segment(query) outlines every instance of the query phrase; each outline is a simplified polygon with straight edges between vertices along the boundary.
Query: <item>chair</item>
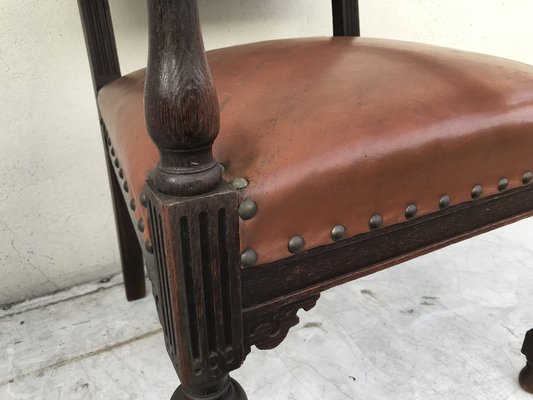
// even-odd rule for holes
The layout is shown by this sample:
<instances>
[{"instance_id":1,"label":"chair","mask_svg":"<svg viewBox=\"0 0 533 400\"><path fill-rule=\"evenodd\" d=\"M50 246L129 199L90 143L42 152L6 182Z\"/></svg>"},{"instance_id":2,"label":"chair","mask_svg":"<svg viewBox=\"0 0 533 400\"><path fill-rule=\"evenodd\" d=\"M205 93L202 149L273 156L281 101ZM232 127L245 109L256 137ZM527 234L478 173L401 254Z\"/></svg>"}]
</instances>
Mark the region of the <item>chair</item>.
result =
<instances>
[{"instance_id":1,"label":"chair","mask_svg":"<svg viewBox=\"0 0 533 400\"><path fill-rule=\"evenodd\" d=\"M406 42L359 38L358 0L332 0L334 37L269 41L204 52L196 0L149 0L149 54L147 68L121 77L107 0L78 0L98 103L116 219L127 298L132 300L145 295L143 260L146 264L168 352L181 382L171 399L210 400L247 399L242 387L227 374L241 365L252 346L269 350L282 342L291 327L298 323L298 309L311 310L324 290L528 216L533 215L533 67L494 57ZM529 362L519 377L523 388L533 393L533 331L528 332L522 349Z\"/></svg>"}]
</instances>

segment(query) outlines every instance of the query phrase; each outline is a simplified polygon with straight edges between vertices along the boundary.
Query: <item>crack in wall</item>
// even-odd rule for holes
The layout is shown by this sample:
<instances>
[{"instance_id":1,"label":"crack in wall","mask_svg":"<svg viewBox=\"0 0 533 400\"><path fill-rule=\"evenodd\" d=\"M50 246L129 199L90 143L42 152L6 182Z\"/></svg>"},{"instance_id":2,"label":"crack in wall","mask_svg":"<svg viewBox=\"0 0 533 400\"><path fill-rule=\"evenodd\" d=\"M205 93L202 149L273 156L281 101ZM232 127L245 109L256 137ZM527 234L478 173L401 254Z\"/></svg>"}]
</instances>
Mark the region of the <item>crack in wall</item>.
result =
<instances>
[{"instance_id":1,"label":"crack in wall","mask_svg":"<svg viewBox=\"0 0 533 400\"><path fill-rule=\"evenodd\" d=\"M8 224L4 221L0 219L0 225L1 223L10 234L11 234L12 238L10 242L10 246L15 252L20 260L24 262L31 267L41 275L45 280L48 283L55 289L53 290L59 290L59 286L50 279L50 277L37 266L30 261L29 258L25 258L21 252L15 245L15 241L16 237L15 233Z\"/></svg>"}]
</instances>

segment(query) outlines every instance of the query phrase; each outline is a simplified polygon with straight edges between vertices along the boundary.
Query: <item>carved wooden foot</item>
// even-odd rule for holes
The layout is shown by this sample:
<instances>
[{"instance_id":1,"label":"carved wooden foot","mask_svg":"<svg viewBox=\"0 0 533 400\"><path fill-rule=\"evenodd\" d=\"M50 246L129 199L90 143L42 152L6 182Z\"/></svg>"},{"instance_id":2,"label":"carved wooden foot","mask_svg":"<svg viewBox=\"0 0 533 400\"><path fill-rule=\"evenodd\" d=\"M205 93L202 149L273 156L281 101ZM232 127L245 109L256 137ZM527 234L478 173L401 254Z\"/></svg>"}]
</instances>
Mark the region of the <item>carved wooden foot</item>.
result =
<instances>
[{"instance_id":1,"label":"carved wooden foot","mask_svg":"<svg viewBox=\"0 0 533 400\"><path fill-rule=\"evenodd\" d=\"M182 385L176 390L171 399L172 400L247 400L247 397L244 391L238 383L227 375L225 377L211 383L191 388L186 388Z\"/></svg>"},{"instance_id":2,"label":"carved wooden foot","mask_svg":"<svg viewBox=\"0 0 533 400\"><path fill-rule=\"evenodd\" d=\"M526 356L527 360L527 364L521 372L519 376L519 382L522 388L526 391L533 394L533 329L528 331L526 335L522 349L522 353Z\"/></svg>"}]
</instances>

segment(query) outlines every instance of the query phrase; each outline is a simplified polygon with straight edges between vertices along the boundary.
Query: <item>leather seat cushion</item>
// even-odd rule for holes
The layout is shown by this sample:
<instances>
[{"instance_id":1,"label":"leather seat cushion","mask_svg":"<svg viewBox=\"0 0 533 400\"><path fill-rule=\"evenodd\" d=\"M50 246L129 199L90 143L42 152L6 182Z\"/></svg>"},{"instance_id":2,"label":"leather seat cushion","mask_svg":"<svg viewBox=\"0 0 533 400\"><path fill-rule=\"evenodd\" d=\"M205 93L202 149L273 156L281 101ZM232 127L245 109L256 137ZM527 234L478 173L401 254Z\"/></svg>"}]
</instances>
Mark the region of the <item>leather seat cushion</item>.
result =
<instances>
[{"instance_id":1,"label":"leather seat cushion","mask_svg":"<svg viewBox=\"0 0 533 400\"><path fill-rule=\"evenodd\" d=\"M439 200L444 193L450 196L452 205L472 201L472 188L478 184L483 186L483 196L496 194L501 177L509 178L509 189L521 186L523 173L533 168L533 67L504 59L426 45L387 40L338 37L282 40L243 45L207 52L221 108L221 129L214 146L214 157L225 166L224 179L245 178L250 185L237 191L241 200L252 199L259 208L254 218L240 221L241 249L256 249L259 265L289 257L288 240L297 234L305 239L305 250L332 243L331 230L337 223L345 226L349 237L369 231L369 219L378 212L383 218L383 226L405 222L405 207L413 202L418 208L417 217L439 211ZM110 83L99 92L99 106L114 148L130 188L129 195L138 200L148 174L158 162L158 152L146 132L143 110L144 69ZM146 218L146 209L137 206L136 218Z\"/></svg>"}]
</instances>

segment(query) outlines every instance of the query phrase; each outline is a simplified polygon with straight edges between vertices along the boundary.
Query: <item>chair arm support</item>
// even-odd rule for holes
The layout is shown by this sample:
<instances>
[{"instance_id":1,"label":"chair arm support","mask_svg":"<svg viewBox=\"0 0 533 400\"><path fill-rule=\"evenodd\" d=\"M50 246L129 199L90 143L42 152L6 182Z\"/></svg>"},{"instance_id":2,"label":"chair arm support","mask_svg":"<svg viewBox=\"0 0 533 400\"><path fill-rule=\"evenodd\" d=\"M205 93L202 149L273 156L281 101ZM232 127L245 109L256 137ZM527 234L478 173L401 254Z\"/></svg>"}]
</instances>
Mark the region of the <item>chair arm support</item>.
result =
<instances>
[{"instance_id":1,"label":"chair arm support","mask_svg":"<svg viewBox=\"0 0 533 400\"><path fill-rule=\"evenodd\" d=\"M154 181L157 189L163 193L176 196L191 196L208 192L216 188L221 182L221 172L212 155L212 145L219 131L219 108L216 93L207 64L199 20L197 0L148 0L149 33L149 49L145 89L145 114L147 130L160 151L160 162L155 170Z\"/></svg>"}]
</instances>

